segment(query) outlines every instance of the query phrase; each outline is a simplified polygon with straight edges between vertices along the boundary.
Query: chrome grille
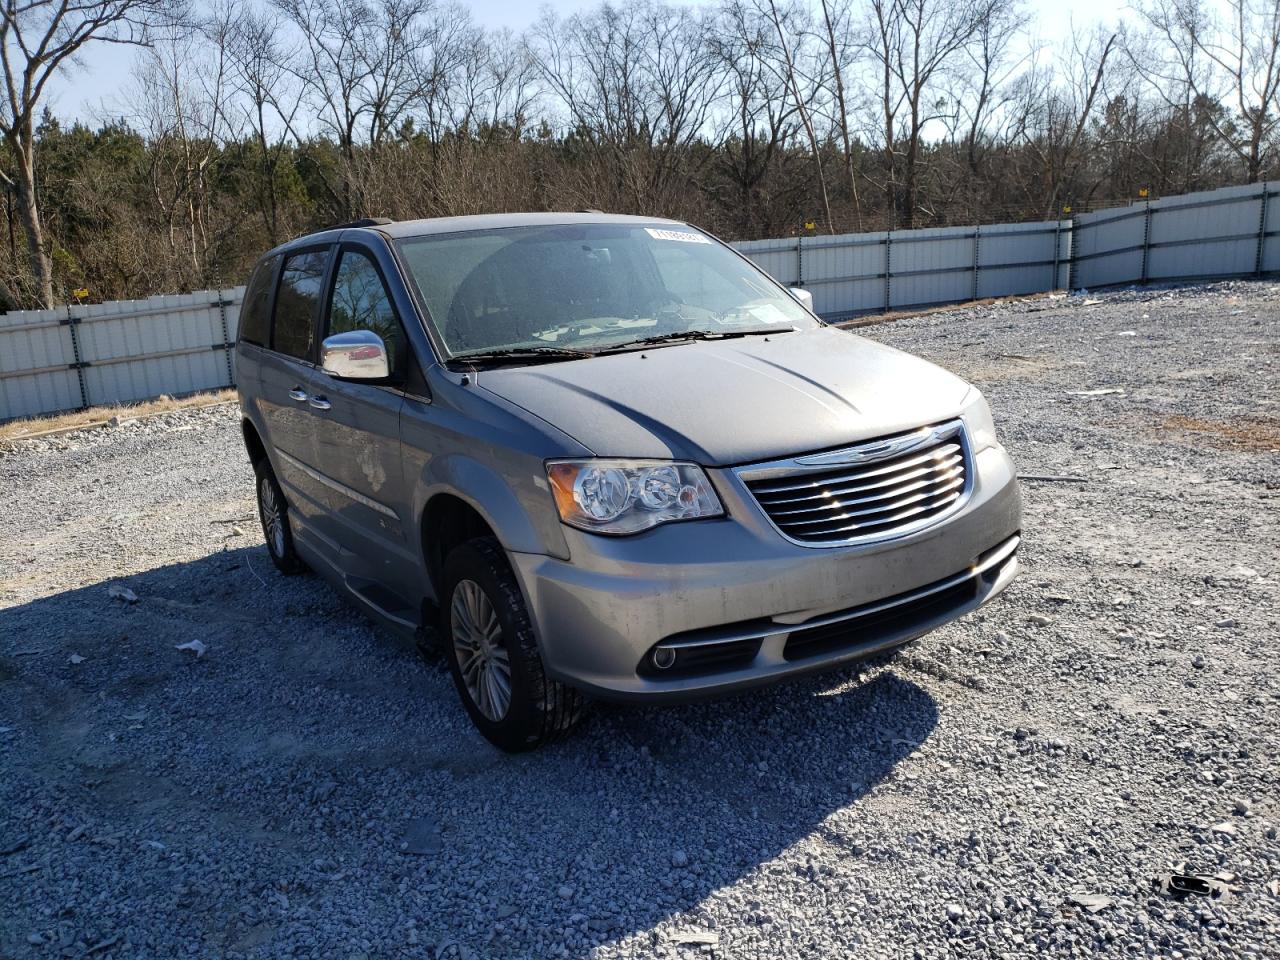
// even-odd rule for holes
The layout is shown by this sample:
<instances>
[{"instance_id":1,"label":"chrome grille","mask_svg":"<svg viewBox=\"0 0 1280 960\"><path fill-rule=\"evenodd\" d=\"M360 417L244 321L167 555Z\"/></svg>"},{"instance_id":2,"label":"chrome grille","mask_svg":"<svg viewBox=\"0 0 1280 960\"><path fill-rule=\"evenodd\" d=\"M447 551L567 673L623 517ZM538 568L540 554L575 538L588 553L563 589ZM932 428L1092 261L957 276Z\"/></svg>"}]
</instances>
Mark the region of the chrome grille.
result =
<instances>
[{"instance_id":1,"label":"chrome grille","mask_svg":"<svg viewBox=\"0 0 1280 960\"><path fill-rule=\"evenodd\" d=\"M840 450L738 469L738 473L771 521L787 537L806 544L831 545L899 536L925 526L956 507L968 493L970 481L967 448L960 420L899 435L874 440Z\"/></svg>"}]
</instances>

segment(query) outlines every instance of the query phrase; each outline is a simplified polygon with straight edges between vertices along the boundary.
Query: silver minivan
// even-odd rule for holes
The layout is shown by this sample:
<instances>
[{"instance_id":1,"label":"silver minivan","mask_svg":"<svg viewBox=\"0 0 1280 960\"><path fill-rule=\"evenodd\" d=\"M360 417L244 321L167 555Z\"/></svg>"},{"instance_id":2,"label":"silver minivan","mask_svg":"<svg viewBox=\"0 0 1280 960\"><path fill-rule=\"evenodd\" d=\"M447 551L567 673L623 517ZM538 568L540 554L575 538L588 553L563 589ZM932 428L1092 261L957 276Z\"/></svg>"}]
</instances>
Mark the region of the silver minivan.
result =
<instances>
[{"instance_id":1,"label":"silver minivan","mask_svg":"<svg viewBox=\"0 0 1280 960\"><path fill-rule=\"evenodd\" d=\"M978 607L1000 593L1016 575L1021 513L1015 473L980 391L930 363L823 324L806 292L782 287L745 258L696 227L667 220L586 213L476 216L407 222L361 221L292 241L263 256L247 287L235 356L245 443L256 474L261 523L271 558L284 574L317 571L390 629L442 642L462 703L483 736L508 751L528 749L571 728L591 697L672 700L732 691L838 665L903 644Z\"/></svg>"}]
</instances>

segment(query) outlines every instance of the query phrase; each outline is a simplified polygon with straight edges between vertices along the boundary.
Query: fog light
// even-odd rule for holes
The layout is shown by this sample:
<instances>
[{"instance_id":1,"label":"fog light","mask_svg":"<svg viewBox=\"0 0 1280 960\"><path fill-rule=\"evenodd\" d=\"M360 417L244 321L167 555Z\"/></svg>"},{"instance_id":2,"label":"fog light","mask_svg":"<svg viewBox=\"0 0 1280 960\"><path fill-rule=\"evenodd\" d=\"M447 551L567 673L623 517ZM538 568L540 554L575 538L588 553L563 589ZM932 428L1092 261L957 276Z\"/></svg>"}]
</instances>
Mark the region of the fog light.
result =
<instances>
[{"instance_id":1,"label":"fog light","mask_svg":"<svg viewBox=\"0 0 1280 960\"><path fill-rule=\"evenodd\" d=\"M657 647L653 652L651 657L653 664L657 669L664 670L668 669L675 664L677 657L675 649L671 648Z\"/></svg>"}]
</instances>

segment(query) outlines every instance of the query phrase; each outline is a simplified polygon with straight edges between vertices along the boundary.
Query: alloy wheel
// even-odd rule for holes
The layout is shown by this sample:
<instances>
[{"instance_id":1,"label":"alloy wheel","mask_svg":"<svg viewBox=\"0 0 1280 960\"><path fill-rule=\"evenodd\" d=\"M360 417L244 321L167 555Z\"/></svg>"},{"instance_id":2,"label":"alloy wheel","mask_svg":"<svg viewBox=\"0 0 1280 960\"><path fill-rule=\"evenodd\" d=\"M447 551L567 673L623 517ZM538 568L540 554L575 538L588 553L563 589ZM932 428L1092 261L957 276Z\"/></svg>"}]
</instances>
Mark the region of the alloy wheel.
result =
<instances>
[{"instance_id":1,"label":"alloy wheel","mask_svg":"<svg viewBox=\"0 0 1280 960\"><path fill-rule=\"evenodd\" d=\"M511 665L508 653L503 643L501 623L485 591L473 580L463 579L455 587L450 607L450 622L454 651L465 686L472 701L481 714L491 721L498 722L506 715L511 703Z\"/></svg>"},{"instance_id":2,"label":"alloy wheel","mask_svg":"<svg viewBox=\"0 0 1280 960\"><path fill-rule=\"evenodd\" d=\"M264 476L259 483L259 495L264 531L273 552L278 556L283 556L286 548L284 523L280 506L270 479Z\"/></svg>"}]
</instances>

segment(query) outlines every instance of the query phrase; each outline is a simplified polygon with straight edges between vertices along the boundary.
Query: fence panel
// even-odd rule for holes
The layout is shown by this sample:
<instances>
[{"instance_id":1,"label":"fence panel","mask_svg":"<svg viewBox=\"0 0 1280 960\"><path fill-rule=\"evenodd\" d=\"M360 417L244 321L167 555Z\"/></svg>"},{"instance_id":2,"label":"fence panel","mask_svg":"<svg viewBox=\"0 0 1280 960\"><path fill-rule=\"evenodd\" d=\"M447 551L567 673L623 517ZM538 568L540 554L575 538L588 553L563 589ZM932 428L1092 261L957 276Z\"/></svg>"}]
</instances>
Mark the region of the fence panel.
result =
<instances>
[{"instance_id":1,"label":"fence panel","mask_svg":"<svg viewBox=\"0 0 1280 960\"><path fill-rule=\"evenodd\" d=\"M822 316L837 317L884 309L886 305L885 264L885 232L804 238L803 244L803 279L799 285L813 293L815 310Z\"/></svg>"},{"instance_id":2,"label":"fence panel","mask_svg":"<svg viewBox=\"0 0 1280 960\"><path fill-rule=\"evenodd\" d=\"M0 316L0 420L90 406L151 399L164 394L184 394L233 385L232 350L244 288L87 305L74 305L50 311L21 311Z\"/></svg>"}]
</instances>

